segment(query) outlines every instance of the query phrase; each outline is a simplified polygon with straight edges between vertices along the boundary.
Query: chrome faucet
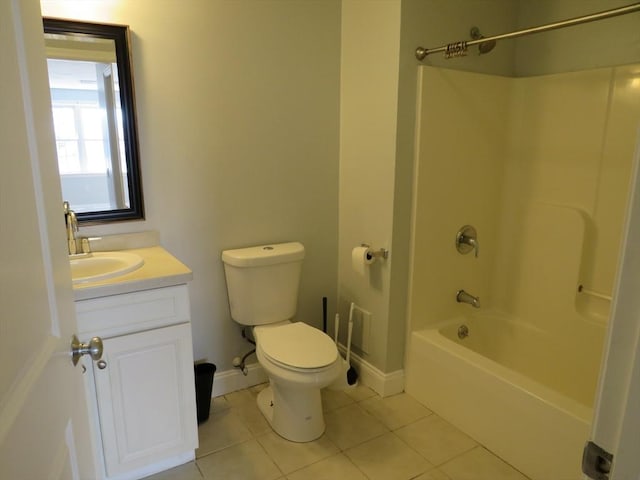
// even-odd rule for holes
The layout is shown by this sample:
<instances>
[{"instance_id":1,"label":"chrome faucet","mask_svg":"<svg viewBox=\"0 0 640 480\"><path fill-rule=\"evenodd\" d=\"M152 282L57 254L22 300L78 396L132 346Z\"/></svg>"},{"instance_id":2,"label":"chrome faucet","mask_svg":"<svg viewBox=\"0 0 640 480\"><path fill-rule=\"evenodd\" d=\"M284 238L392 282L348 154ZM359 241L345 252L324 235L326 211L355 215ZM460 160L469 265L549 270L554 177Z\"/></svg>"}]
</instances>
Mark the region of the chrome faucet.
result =
<instances>
[{"instance_id":1,"label":"chrome faucet","mask_svg":"<svg viewBox=\"0 0 640 480\"><path fill-rule=\"evenodd\" d=\"M462 235L460 238L460 243L463 244L469 245L475 252L475 257L477 258L479 254L479 245L478 240L469 236Z\"/></svg>"},{"instance_id":2,"label":"chrome faucet","mask_svg":"<svg viewBox=\"0 0 640 480\"><path fill-rule=\"evenodd\" d=\"M479 245L476 231L474 227L469 225L465 225L457 232L456 237L456 247L459 253L466 254L473 250L475 253L475 257L477 258L479 254Z\"/></svg>"},{"instance_id":3,"label":"chrome faucet","mask_svg":"<svg viewBox=\"0 0 640 480\"><path fill-rule=\"evenodd\" d=\"M75 212L71 210L68 201L63 201L63 207L65 218L66 230L67 234L68 252L69 255L74 255L78 253L76 234L78 231L78 227L77 218Z\"/></svg>"},{"instance_id":4,"label":"chrome faucet","mask_svg":"<svg viewBox=\"0 0 640 480\"><path fill-rule=\"evenodd\" d=\"M480 301L479 297L476 297L470 294L463 290L458 290L456 296L456 301L460 303L467 303L471 305L476 308L480 308Z\"/></svg>"}]
</instances>

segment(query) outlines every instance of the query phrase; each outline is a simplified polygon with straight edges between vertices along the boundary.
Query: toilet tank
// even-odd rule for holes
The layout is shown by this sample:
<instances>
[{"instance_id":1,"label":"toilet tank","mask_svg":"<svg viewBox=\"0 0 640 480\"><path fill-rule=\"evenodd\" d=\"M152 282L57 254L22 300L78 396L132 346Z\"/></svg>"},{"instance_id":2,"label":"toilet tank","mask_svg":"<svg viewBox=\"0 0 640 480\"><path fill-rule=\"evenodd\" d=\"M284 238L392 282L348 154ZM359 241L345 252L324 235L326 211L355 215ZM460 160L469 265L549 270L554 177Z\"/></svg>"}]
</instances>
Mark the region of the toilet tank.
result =
<instances>
[{"instance_id":1,"label":"toilet tank","mask_svg":"<svg viewBox=\"0 0 640 480\"><path fill-rule=\"evenodd\" d=\"M222 254L232 319L243 325L260 325L274 323L292 318L296 313L299 282L302 263L304 256L304 246L297 242L291 242L223 251Z\"/></svg>"}]
</instances>

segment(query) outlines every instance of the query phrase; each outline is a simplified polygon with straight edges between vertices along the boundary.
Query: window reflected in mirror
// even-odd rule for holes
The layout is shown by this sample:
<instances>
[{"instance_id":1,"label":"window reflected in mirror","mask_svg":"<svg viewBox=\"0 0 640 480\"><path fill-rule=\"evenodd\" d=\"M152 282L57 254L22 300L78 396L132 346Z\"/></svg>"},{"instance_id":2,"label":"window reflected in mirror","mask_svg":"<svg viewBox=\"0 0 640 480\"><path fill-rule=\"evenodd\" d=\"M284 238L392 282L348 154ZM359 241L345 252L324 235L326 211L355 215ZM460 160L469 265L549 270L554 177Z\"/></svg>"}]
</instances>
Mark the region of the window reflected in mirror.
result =
<instances>
[{"instance_id":1,"label":"window reflected in mirror","mask_svg":"<svg viewBox=\"0 0 640 480\"><path fill-rule=\"evenodd\" d=\"M132 84L128 51L128 27L92 24L53 19L44 19L45 40L58 163L63 197L77 214L79 221L98 221L142 218L142 201L138 169L138 154Z\"/></svg>"}]
</instances>

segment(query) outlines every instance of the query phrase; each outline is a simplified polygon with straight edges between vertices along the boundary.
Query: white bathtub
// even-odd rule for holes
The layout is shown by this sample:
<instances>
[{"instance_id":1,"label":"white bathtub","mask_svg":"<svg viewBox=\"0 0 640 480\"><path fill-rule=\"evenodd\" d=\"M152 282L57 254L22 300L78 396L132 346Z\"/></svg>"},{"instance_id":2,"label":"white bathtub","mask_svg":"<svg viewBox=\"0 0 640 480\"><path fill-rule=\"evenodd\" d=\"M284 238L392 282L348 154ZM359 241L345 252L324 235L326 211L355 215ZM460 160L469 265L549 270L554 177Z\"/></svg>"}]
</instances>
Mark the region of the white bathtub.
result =
<instances>
[{"instance_id":1,"label":"white bathtub","mask_svg":"<svg viewBox=\"0 0 640 480\"><path fill-rule=\"evenodd\" d=\"M570 355L571 361L558 361L557 355L577 350L573 347L560 347L542 332L498 314L486 314L475 318L458 318L432 329L416 331L411 334L406 368L406 391L437 413L526 475L535 480L570 480L582 478L580 471L582 449L589 435L592 412L591 405L596 375L583 375L582 370L596 368L599 360L591 358L599 352L599 345L594 346L596 351L582 355ZM469 328L469 337L458 339L457 330L463 323ZM588 339L579 338L575 340L589 350Z\"/></svg>"}]
</instances>

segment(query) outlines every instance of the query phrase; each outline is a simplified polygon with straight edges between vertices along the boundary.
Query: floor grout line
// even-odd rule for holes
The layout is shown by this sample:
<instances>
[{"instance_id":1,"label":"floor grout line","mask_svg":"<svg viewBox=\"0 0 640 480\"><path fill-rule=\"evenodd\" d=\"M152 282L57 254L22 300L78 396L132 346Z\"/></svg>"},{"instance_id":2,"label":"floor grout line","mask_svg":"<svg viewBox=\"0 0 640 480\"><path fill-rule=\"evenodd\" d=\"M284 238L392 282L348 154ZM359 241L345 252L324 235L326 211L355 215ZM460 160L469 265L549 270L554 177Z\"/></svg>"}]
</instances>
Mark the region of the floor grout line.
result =
<instances>
[{"instance_id":1,"label":"floor grout line","mask_svg":"<svg viewBox=\"0 0 640 480\"><path fill-rule=\"evenodd\" d=\"M251 389L246 389L253 398L249 398L245 393L238 392L233 405L229 400L226 395L216 403L212 400L212 416L225 412L234 419L221 424L219 428L227 428L222 433L221 437L214 437L213 443L210 437L201 437L199 433L200 439L209 438L209 445L221 445L225 445L198 457L194 460L196 470L199 475L198 480L205 480L207 471L200 466L199 462L203 462L209 457L250 442L258 443L260 453L257 458L263 458L262 462L268 459L275 468L273 474L279 473L278 480L284 480L297 473L321 462L326 461L334 457L343 456L341 460L334 460L340 462L347 461L351 467L361 474L362 478L371 479L362 467L367 467L373 472L367 463L363 463L361 453L356 454L356 450L369 442L374 442L387 434L391 433L395 441L399 441L404 449L405 447L411 452L424 460L429 467L424 471L418 474L411 473L413 480L420 477L431 471L435 472L438 477L449 478L441 467L457 460L475 449L483 449L499 459L519 474L524 475L505 461L485 448L482 444L474 440L475 444L462 451L457 452L447 459L437 464L428 459L426 454L421 453L419 445L410 443L397 434L400 430L430 417L437 418L450 425L448 422L427 407L427 413L420 417L419 409L417 417L405 423L405 419L414 415L414 411L407 416L400 406L407 405L404 398L398 402L385 403L385 407L376 407L376 403L371 401L375 396L375 394L364 397L358 400L346 394L349 398L350 402L342 404L347 399L341 398L339 394L330 394L332 399L329 403L336 406L322 413L326 416L336 414L343 410L350 408L356 408L364 416L351 425L360 425L360 421L370 429L364 436L373 435L365 439L357 434L353 436L340 436L345 433L334 433L334 439L325 431L321 437L325 443L320 446L316 451L323 455L322 448L327 448L333 452L321 458L313 457L316 453L309 455L310 463L297 467L286 474L279 463L280 461L284 467L296 465L295 460L292 464L289 452L275 457L270 454L267 447L271 445L272 440L266 438L273 430L269 429L261 431L262 425L260 421L256 422L256 418L251 411L243 410L241 414L241 409L254 408L256 396ZM215 428L209 427L206 431L208 435L220 434L216 424ZM180 476L180 480L195 480L195 471L188 478ZM416 400L404 393L398 395L407 395L408 405L412 408L411 402ZM349 418L347 414L332 420L342 422L344 418ZM349 454L352 450L356 456L357 464ZM246 434L244 440L234 441L233 438L239 438ZM362 403L368 401L371 405L367 409ZM389 414L394 417L385 417L383 421L381 416ZM342 448L339 443L347 444L349 446ZM237 433L241 425L244 432ZM353 440L358 440L352 445L348 443ZM386 424L393 425L401 424L392 428ZM385 463L385 468L394 463ZM228 440L232 441L228 444L223 443ZM259 451L252 448L253 453ZM315 446L308 451L314 451ZM423 447L423 451L430 452ZM338 443L335 438L341 439ZM214 463L221 460L215 459ZM235 480L234 477L227 480ZM412 437L406 436L407 440ZM261 442L260 438L265 438ZM263 441L268 442L263 445ZM280 458L277 463L276 458Z\"/></svg>"}]
</instances>

